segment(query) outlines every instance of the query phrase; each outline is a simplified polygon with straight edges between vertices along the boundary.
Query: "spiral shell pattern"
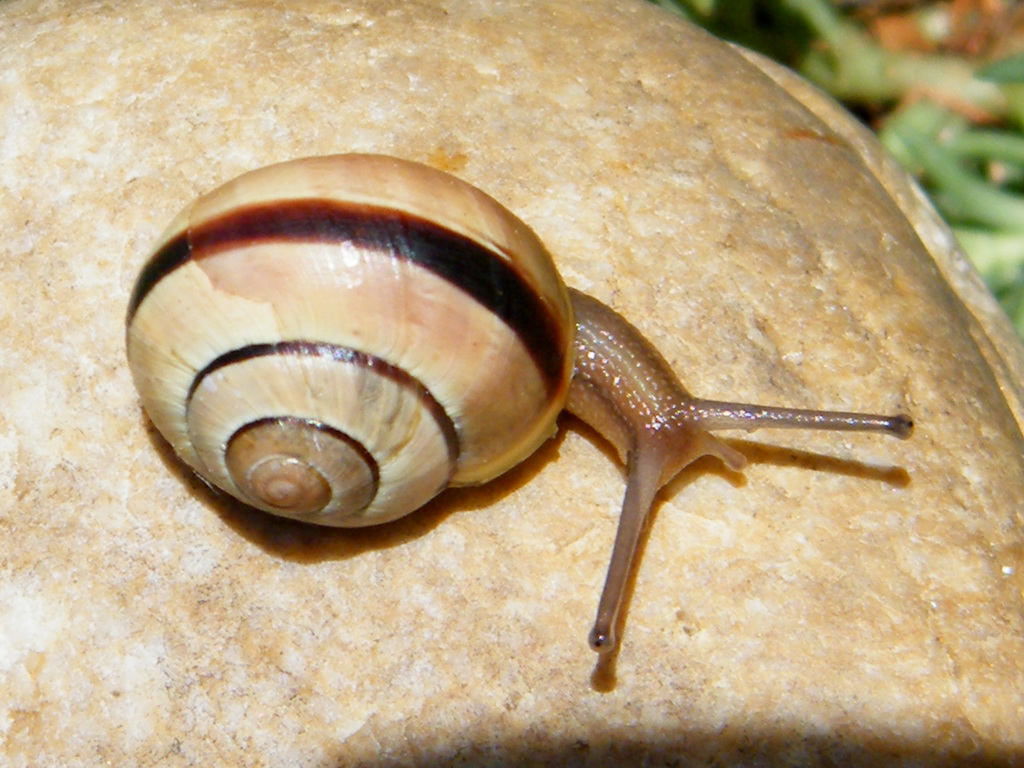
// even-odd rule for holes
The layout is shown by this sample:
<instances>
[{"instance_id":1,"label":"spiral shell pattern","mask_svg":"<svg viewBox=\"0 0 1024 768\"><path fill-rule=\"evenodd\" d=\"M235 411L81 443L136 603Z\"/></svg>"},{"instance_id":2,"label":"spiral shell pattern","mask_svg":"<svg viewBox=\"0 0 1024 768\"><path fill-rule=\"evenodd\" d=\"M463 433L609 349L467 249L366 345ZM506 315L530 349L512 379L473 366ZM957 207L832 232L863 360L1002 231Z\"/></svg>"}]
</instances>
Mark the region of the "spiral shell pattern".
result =
<instances>
[{"instance_id":1,"label":"spiral shell pattern","mask_svg":"<svg viewBox=\"0 0 1024 768\"><path fill-rule=\"evenodd\" d=\"M359 526L385 522L413 511L448 486L486 482L522 460L552 433L571 378L572 319L567 293L544 247L528 227L485 193L447 174L416 163L377 155L339 155L290 161L250 172L203 196L174 219L141 272L130 301L127 324L128 359L147 414L180 457L211 484L265 511L327 525Z\"/></svg>"}]
</instances>

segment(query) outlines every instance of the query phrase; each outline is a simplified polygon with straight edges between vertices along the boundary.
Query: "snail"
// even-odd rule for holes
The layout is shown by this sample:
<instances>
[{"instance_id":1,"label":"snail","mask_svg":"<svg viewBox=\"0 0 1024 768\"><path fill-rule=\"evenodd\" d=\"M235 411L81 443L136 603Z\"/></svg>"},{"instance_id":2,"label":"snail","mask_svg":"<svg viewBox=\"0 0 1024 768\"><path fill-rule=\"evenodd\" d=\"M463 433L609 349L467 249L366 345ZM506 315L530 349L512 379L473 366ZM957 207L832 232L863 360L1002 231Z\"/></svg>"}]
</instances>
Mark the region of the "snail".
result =
<instances>
[{"instance_id":1,"label":"snail","mask_svg":"<svg viewBox=\"0 0 1024 768\"><path fill-rule=\"evenodd\" d=\"M610 441L626 466L627 486L606 580L588 643L601 654L615 649L618 613L642 528L658 490L694 459L711 454L737 472L746 464L743 455L711 434L716 429L773 427L873 431L908 438L913 427L909 417L791 409L696 399L682 386L666 361L629 321L596 299L564 285L546 249L528 226L484 192L444 172L417 163L379 155L352 154L298 159L251 171L202 196L178 215L160 238L136 281L127 312L127 356L146 414L177 454L209 484L260 510L317 524L346 527L384 523L414 511L447 487L484 483L513 467L555 433L556 416L566 408Z\"/></svg>"}]
</instances>

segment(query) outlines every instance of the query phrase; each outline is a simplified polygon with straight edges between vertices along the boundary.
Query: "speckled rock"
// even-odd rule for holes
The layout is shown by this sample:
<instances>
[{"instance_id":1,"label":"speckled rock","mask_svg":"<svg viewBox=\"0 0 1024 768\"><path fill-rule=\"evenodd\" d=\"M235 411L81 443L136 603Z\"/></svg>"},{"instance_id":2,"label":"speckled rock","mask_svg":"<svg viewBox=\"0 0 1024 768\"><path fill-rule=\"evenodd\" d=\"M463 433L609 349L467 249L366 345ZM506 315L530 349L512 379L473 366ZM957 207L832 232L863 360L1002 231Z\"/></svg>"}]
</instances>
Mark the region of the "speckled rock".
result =
<instances>
[{"instance_id":1,"label":"speckled rock","mask_svg":"<svg viewBox=\"0 0 1024 768\"><path fill-rule=\"evenodd\" d=\"M827 100L773 65L720 43L652 6L627 0L468 2L452 0L210 0L202 3L5 0L0 6L0 264L0 532L0 741L5 765L261 766L608 765L1024 765L1024 563L1021 346L932 213L869 137ZM151 242L188 199L247 169L287 158L344 151L390 152L452 171L503 201L547 241L568 282L611 303L645 330L697 395L803 406L911 411L919 427L907 443L868 436L760 432L730 440L752 461L742 477L704 460L665 489L635 581L621 654L600 668L586 645L624 483L608 449L573 421L527 462L490 486L451 493L398 524L358 532L310 529L245 511L213 495L183 470L146 425L123 358L123 318L129 290Z\"/></svg>"}]
</instances>

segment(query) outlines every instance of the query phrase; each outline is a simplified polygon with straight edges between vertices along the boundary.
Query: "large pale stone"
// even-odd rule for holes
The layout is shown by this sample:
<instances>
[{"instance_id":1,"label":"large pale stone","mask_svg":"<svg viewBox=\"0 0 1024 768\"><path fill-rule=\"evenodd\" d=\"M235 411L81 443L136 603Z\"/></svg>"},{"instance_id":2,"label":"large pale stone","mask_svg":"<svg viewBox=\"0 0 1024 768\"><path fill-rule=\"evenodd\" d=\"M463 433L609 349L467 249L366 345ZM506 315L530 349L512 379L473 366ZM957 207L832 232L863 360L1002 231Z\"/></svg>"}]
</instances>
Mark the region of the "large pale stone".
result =
<instances>
[{"instance_id":1,"label":"large pale stone","mask_svg":"<svg viewBox=\"0 0 1024 768\"><path fill-rule=\"evenodd\" d=\"M5 765L632 765L1018 765L1024 762L1024 535L1022 529L1021 347L916 191L846 116L793 77L716 41L649 5L624 0L491 2L372 0L74 2L10 0L0 4L0 260L0 403L0 733ZM123 358L123 315L129 290L149 244L184 202L241 171L284 158L341 151L379 151L430 162L481 186L521 215L550 245L568 282L611 302L644 329L698 395L808 406L911 411L919 426L912 440L761 432L733 441L752 461L742 477L705 460L668 486L645 548L617 663L597 670L586 642L624 484L610 453L573 423L529 461L492 486L450 494L403 522L374 531L320 531L271 520L223 503L180 469L146 427Z\"/></svg>"}]
</instances>

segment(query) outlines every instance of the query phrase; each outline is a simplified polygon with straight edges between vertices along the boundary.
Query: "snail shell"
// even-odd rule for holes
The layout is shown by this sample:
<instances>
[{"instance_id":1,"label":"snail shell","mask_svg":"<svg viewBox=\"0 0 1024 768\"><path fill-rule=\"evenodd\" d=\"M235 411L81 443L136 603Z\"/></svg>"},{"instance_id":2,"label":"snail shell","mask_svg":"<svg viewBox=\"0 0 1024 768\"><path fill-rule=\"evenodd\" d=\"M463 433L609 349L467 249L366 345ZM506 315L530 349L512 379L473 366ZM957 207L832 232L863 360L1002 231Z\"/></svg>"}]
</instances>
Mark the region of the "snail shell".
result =
<instances>
[{"instance_id":1,"label":"snail shell","mask_svg":"<svg viewBox=\"0 0 1024 768\"><path fill-rule=\"evenodd\" d=\"M544 247L530 229L485 193L451 176L418 164L377 155L343 155L296 160L252 171L199 198L172 221L142 271L130 301L127 329L128 359L147 414L180 457L210 483L256 508L325 525L360 526L384 522L415 510L447 486L486 482L519 462L551 435L572 375L572 317L567 292Z\"/></svg>"}]
</instances>

